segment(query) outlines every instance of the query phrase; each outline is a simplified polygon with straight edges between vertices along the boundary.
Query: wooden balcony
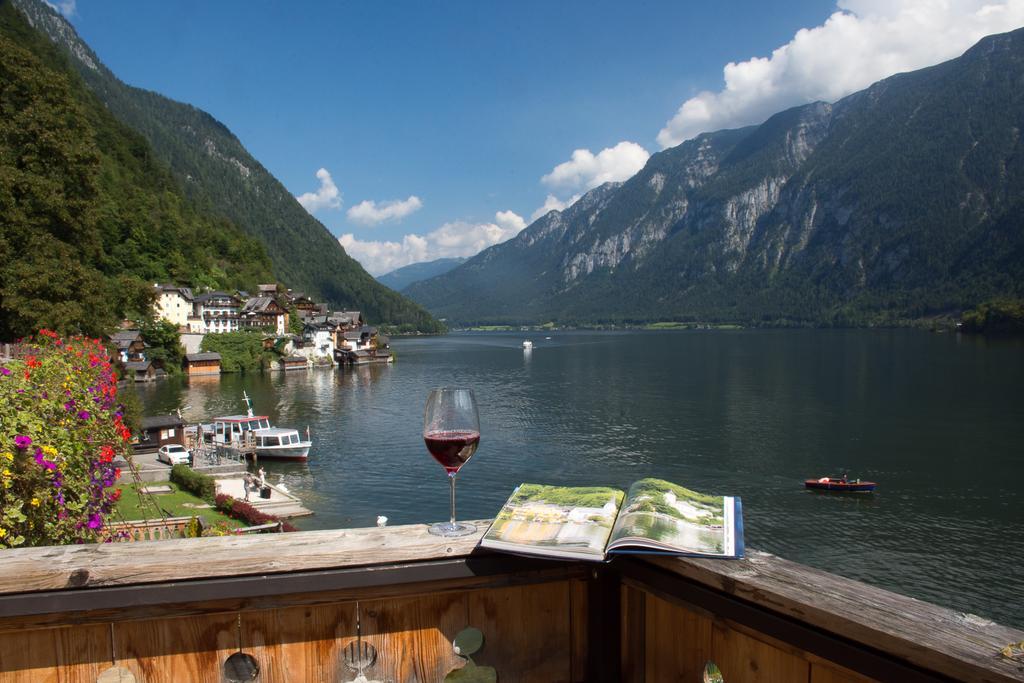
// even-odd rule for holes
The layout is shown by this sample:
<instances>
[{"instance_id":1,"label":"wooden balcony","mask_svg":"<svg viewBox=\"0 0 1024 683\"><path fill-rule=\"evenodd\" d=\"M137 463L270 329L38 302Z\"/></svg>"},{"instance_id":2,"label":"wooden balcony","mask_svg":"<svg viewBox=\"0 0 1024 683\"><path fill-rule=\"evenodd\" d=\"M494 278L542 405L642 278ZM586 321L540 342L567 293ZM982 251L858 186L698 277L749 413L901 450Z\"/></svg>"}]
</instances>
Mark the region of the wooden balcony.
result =
<instances>
[{"instance_id":1,"label":"wooden balcony","mask_svg":"<svg viewBox=\"0 0 1024 683\"><path fill-rule=\"evenodd\" d=\"M500 683L523 681L698 681L706 660L715 660L728 683L759 681L838 683L871 681L1024 681L1023 663L999 655L1000 648L1024 639L1022 632L754 551L741 561L622 558L600 565L530 559L475 551L478 535L448 541L428 535L424 525L2 551L0 566L0 681L95 681L114 665L141 681L222 682L224 661L240 650L256 658L260 681L353 681L358 674L344 663L356 643L376 649L376 660L364 673L370 681L439 681L466 662L451 648L454 636L469 625L483 631L484 647L472 657L476 665L495 668Z\"/></svg>"}]
</instances>

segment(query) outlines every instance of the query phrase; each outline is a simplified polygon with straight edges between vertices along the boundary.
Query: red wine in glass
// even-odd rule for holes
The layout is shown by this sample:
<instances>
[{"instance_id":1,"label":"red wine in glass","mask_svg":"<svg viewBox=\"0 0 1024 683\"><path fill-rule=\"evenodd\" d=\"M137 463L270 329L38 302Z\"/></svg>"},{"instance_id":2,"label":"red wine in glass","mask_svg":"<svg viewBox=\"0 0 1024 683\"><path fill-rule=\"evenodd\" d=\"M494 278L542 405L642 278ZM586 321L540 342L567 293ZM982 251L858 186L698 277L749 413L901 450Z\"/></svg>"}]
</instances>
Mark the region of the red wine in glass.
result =
<instances>
[{"instance_id":1,"label":"red wine in glass","mask_svg":"<svg viewBox=\"0 0 1024 683\"><path fill-rule=\"evenodd\" d=\"M475 532L475 527L470 524L456 522L455 507L455 488L456 476L462 466L470 459L477 449L480 439L479 417L474 393L471 389L459 388L442 388L432 390L427 401L424 414L423 438L429 452L447 471L450 488L450 522L434 524L429 529L430 533L447 537L468 535Z\"/></svg>"},{"instance_id":2,"label":"red wine in glass","mask_svg":"<svg viewBox=\"0 0 1024 683\"><path fill-rule=\"evenodd\" d=\"M448 430L446 431L435 431L424 434L424 441L429 452L446 470L450 474L456 473L472 456L479 445L480 435L478 431L466 430Z\"/></svg>"}]
</instances>

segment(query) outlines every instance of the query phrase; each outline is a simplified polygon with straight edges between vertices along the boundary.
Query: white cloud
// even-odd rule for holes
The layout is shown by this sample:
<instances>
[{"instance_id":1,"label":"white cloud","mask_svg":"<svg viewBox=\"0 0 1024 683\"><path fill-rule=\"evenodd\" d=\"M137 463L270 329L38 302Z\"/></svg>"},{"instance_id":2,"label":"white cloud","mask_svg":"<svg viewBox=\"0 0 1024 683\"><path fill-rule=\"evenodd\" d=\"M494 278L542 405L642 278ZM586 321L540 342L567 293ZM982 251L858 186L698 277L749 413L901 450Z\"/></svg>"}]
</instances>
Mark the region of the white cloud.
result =
<instances>
[{"instance_id":1,"label":"white cloud","mask_svg":"<svg viewBox=\"0 0 1024 683\"><path fill-rule=\"evenodd\" d=\"M404 200L385 201L378 205L375 201L365 200L347 210L348 219L359 224L370 226L391 220L399 220L419 210L423 206L422 202L418 197L413 195Z\"/></svg>"},{"instance_id":2,"label":"white cloud","mask_svg":"<svg viewBox=\"0 0 1024 683\"><path fill-rule=\"evenodd\" d=\"M308 192L296 197L297 201L311 214L323 209L340 209L342 204L341 193L333 181L329 172L325 168L321 168L316 172L316 176L320 181L320 188L315 192Z\"/></svg>"},{"instance_id":3,"label":"white cloud","mask_svg":"<svg viewBox=\"0 0 1024 683\"><path fill-rule=\"evenodd\" d=\"M47 5L60 13L66 18L70 18L76 14L76 0L45 0Z\"/></svg>"},{"instance_id":4,"label":"white cloud","mask_svg":"<svg viewBox=\"0 0 1024 683\"><path fill-rule=\"evenodd\" d=\"M561 211L575 203L582 195L576 194L566 200L559 200L554 194L548 194L543 205L533 212L531 216L531 221L534 221L552 211Z\"/></svg>"},{"instance_id":5,"label":"white cloud","mask_svg":"<svg viewBox=\"0 0 1024 683\"><path fill-rule=\"evenodd\" d=\"M573 192L584 192L607 182L623 181L632 176L644 166L650 155L643 147L634 142L622 141L613 147L603 149L596 156L589 149L577 149L572 154L570 160L557 165L552 171L541 178L541 182L551 189Z\"/></svg>"},{"instance_id":6,"label":"white cloud","mask_svg":"<svg viewBox=\"0 0 1024 683\"><path fill-rule=\"evenodd\" d=\"M684 102L656 138L663 147L674 146L700 133L758 123L780 110L818 100L831 102L893 74L917 69L955 57L986 35L1012 30L1024 24L1024 0L842 0L837 2L838 10L820 26L799 30L790 42L774 50L770 57L757 57L724 66L724 86L719 92L702 92Z\"/></svg>"},{"instance_id":7,"label":"white cloud","mask_svg":"<svg viewBox=\"0 0 1024 683\"><path fill-rule=\"evenodd\" d=\"M410 264L446 257L473 256L488 247L512 238L525 227L524 219L511 211L498 211L495 216L495 222L477 223L462 221L449 222L425 235L407 234L400 241L361 241L350 233L340 236L339 241L351 257L359 261L368 272L376 276Z\"/></svg>"},{"instance_id":8,"label":"white cloud","mask_svg":"<svg viewBox=\"0 0 1024 683\"><path fill-rule=\"evenodd\" d=\"M495 222L506 231L512 231L516 234L527 226L523 217L510 210L506 211L498 211L495 215Z\"/></svg>"}]
</instances>

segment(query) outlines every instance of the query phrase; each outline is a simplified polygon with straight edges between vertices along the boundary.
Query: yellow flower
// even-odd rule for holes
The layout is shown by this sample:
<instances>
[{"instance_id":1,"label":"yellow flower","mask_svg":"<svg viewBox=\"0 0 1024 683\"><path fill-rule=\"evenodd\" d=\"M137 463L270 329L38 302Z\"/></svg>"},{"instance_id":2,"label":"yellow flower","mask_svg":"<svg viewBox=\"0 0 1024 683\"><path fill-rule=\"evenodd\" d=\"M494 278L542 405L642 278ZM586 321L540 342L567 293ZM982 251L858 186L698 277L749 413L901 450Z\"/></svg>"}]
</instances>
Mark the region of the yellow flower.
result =
<instances>
[{"instance_id":1,"label":"yellow flower","mask_svg":"<svg viewBox=\"0 0 1024 683\"><path fill-rule=\"evenodd\" d=\"M37 507L40 505L40 501L38 498L34 497L30 502L30 503L33 507Z\"/></svg>"},{"instance_id":2,"label":"yellow flower","mask_svg":"<svg viewBox=\"0 0 1024 683\"><path fill-rule=\"evenodd\" d=\"M13 462L14 458L13 454L10 452L5 452L1 454L0 453L0 457L4 458L5 459L9 462Z\"/></svg>"},{"instance_id":3,"label":"yellow flower","mask_svg":"<svg viewBox=\"0 0 1024 683\"><path fill-rule=\"evenodd\" d=\"M0 527L0 538L3 538L7 533L6 529L5 529L2 527Z\"/></svg>"},{"instance_id":4,"label":"yellow flower","mask_svg":"<svg viewBox=\"0 0 1024 683\"><path fill-rule=\"evenodd\" d=\"M56 449L49 445L45 445L40 448L44 454L52 456L56 455L57 453Z\"/></svg>"},{"instance_id":5,"label":"yellow flower","mask_svg":"<svg viewBox=\"0 0 1024 683\"><path fill-rule=\"evenodd\" d=\"M10 469L5 467L2 471L2 474L4 478L6 478L10 477L12 473Z\"/></svg>"}]
</instances>

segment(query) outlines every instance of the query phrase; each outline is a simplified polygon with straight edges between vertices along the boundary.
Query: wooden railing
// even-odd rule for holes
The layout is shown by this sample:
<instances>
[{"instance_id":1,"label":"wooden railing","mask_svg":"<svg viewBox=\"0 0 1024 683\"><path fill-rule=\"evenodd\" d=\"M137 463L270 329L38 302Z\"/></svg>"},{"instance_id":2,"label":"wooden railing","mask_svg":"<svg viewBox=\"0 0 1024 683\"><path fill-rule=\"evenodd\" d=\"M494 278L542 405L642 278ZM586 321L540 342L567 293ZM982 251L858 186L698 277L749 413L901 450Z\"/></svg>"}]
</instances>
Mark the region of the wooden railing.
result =
<instances>
[{"instance_id":1,"label":"wooden railing","mask_svg":"<svg viewBox=\"0 0 1024 683\"><path fill-rule=\"evenodd\" d=\"M471 657L476 665L495 669L499 681L699 681L705 661L715 660L729 683L750 681L851 682L870 681L1024 681L1021 665L998 654L1001 647L1024 639L1022 632L753 551L742 561L625 557L600 565L542 560L480 552L479 535L447 540L428 535L424 525L17 550L0 553L0 681L95 681L113 666L141 681L222 681L225 662L238 650L253 656L263 681L353 681L357 672L346 665L346 656L372 647L377 657L364 673L369 681L439 681L468 661L453 651L452 641L461 630L474 626L484 634L484 647Z\"/></svg>"},{"instance_id":2,"label":"wooden railing","mask_svg":"<svg viewBox=\"0 0 1024 683\"><path fill-rule=\"evenodd\" d=\"M109 539L114 542L130 542L153 541L186 538L189 525L193 523L193 517L169 517L164 519L121 522L113 523L106 527L102 535L104 540Z\"/></svg>"}]
</instances>

